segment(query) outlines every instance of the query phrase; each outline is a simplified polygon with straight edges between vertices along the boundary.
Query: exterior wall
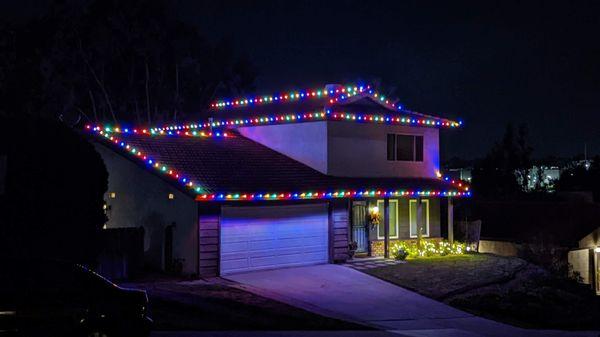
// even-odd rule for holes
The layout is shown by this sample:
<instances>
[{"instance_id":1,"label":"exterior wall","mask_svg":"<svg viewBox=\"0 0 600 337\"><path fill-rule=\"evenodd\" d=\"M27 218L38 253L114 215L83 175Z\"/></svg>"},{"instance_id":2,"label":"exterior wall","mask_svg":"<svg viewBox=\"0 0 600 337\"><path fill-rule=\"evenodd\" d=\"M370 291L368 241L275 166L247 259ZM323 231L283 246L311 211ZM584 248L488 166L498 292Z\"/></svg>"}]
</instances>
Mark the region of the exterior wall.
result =
<instances>
[{"instance_id":1,"label":"exterior wall","mask_svg":"<svg viewBox=\"0 0 600 337\"><path fill-rule=\"evenodd\" d=\"M568 256L568 263L570 264L571 268L569 272L572 277L576 272L581 278L581 283L593 285L594 281L593 282L594 276L593 274L594 270L594 258L592 249L581 249L569 251Z\"/></svg>"},{"instance_id":2,"label":"exterior wall","mask_svg":"<svg viewBox=\"0 0 600 337\"><path fill-rule=\"evenodd\" d=\"M397 125L351 123L336 121L313 122L257 126L246 126L238 128L240 134L328 175L348 177L421 177L434 178L439 167L439 132L438 128L420 127L413 127ZM415 135L422 135L424 140L423 162L387 161L387 133Z\"/></svg>"},{"instance_id":3,"label":"exterior wall","mask_svg":"<svg viewBox=\"0 0 600 337\"><path fill-rule=\"evenodd\" d=\"M319 122L295 123L291 124L271 125L243 127L238 128L240 134L302 163L322 173L327 173L327 122L321 121Z\"/></svg>"},{"instance_id":4,"label":"exterior wall","mask_svg":"<svg viewBox=\"0 0 600 337\"><path fill-rule=\"evenodd\" d=\"M579 248L591 248L600 247L600 227L599 227L591 233L585 236L584 238L579 241Z\"/></svg>"},{"instance_id":5,"label":"exterior wall","mask_svg":"<svg viewBox=\"0 0 600 337\"><path fill-rule=\"evenodd\" d=\"M210 204L202 205L201 203L199 210L198 218L199 228L199 271L198 273L200 277L215 277L219 275L220 265L220 228L221 208L221 204Z\"/></svg>"},{"instance_id":6,"label":"exterior wall","mask_svg":"<svg viewBox=\"0 0 600 337\"><path fill-rule=\"evenodd\" d=\"M349 210L349 202L346 200L334 200L329 203L329 208L330 216L329 220L330 234L330 260L337 263L344 262L349 258L349 251L348 247L349 239L350 217Z\"/></svg>"},{"instance_id":7,"label":"exterior wall","mask_svg":"<svg viewBox=\"0 0 600 337\"><path fill-rule=\"evenodd\" d=\"M502 256L517 256L518 254L519 248L516 243L508 241L486 240L479 240L478 251L480 253L489 253Z\"/></svg>"},{"instance_id":8,"label":"exterior wall","mask_svg":"<svg viewBox=\"0 0 600 337\"><path fill-rule=\"evenodd\" d=\"M198 233L197 204L193 198L177 189L159 177L141 168L135 163L101 144L96 143L95 147L102 157L109 173L108 191L105 197L108 208L107 212L108 220L106 228L144 227L145 234L144 243L144 257L146 265L154 269L165 270L165 259L164 255L165 241L165 230L170 224L175 224L173 232L173 259L183 259L183 273L188 275L197 274L198 264ZM169 192L174 195L174 199L168 199ZM110 197L113 192L115 197Z\"/></svg>"},{"instance_id":9,"label":"exterior wall","mask_svg":"<svg viewBox=\"0 0 600 337\"><path fill-rule=\"evenodd\" d=\"M336 176L351 177L419 177L436 178L436 172L439 168L439 130L436 128L378 124L364 123L366 124L330 121L327 128L328 142L328 174ZM412 135L422 135L424 142L423 162L393 161L387 161L387 137L388 133Z\"/></svg>"}]
</instances>

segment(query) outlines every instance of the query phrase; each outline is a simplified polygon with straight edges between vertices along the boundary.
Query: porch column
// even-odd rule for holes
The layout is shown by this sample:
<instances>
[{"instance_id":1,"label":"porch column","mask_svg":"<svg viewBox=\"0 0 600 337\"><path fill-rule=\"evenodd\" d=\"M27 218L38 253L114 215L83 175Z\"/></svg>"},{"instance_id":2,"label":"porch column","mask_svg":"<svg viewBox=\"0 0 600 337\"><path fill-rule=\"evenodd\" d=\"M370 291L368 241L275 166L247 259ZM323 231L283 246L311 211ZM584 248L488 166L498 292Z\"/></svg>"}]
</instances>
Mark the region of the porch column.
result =
<instances>
[{"instance_id":1,"label":"porch column","mask_svg":"<svg viewBox=\"0 0 600 337\"><path fill-rule=\"evenodd\" d=\"M417 209L415 221L416 221L417 235L418 240L417 241L417 245L420 250L421 246L422 231L422 217L423 213L422 206L422 200L419 196L416 201L416 207Z\"/></svg>"},{"instance_id":2,"label":"porch column","mask_svg":"<svg viewBox=\"0 0 600 337\"><path fill-rule=\"evenodd\" d=\"M385 258L389 258L389 198L385 197L384 200L383 220L384 228L384 256Z\"/></svg>"},{"instance_id":3,"label":"porch column","mask_svg":"<svg viewBox=\"0 0 600 337\"><path fill-rule=\"evenodd\" d=\"M448 225L448 240L450 244L452 244L454 239L453 228L453 219L454 215L453 206L453 199L450 197L448 197Z\"/></svg>"}]
</instances>

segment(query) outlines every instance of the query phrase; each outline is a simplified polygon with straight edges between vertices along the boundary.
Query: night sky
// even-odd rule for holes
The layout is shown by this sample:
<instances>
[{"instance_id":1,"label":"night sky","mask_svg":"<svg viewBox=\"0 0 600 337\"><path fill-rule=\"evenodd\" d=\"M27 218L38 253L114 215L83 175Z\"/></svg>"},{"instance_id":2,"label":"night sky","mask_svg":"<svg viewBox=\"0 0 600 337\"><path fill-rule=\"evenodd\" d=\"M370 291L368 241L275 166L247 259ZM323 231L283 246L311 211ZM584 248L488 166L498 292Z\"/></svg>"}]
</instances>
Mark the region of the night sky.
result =
<instances>
[{"instance_id":1,"label":"night sky","mask_svg":"<svg viewBox=\"0 0 600 337\"><path fill-rule=\"evenodd\" d=\"M324 83L381 82L383 92L396 97L409 109L463 120L465 124L462 131L444 131L442 139L443 158L458 156L469 159L483 156L495 141L502 136L506 123L527 123L535 156L572 156L583 152L584 143L588 143L588 154L600 154L600 2L586 2L526 1L522 2L460 1L392 1L388 2L360 1L328 2L322 1L284 1L239 3L220 1L201 3L192 0L175 2L181 18L195 25L211 40L230 39L238 52L247 54L258 69L257 86L259 93L298 88L305 88ZM36 1L27 1L22 9L11 3L1 5L18 17L39 9Z\"/></svg>"}]
</instances>

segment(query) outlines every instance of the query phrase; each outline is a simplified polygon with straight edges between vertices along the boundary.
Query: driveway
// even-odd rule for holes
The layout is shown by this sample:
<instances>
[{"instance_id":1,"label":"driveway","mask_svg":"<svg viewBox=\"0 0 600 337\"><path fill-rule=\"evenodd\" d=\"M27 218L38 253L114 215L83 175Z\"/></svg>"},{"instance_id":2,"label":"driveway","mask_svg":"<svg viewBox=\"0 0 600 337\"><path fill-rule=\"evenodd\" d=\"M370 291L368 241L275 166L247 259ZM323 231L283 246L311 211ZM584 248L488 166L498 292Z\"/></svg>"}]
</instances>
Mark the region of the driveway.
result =
<instances>
[{"instance_id":1,"label":"driveway","mask_svg":"<svg viewBox=\"0 0 600 337\"><path fill-rule=\"evenodd\" d=\"M528 336L598 336L598 332L568 332L562 331L521 329L475 316L347 267L330 264L272 270L230 275L227 278L238 283L240 288L327 316L363 323L406 336L509 336L513 337Z\"/></svg>"}]
</instances>

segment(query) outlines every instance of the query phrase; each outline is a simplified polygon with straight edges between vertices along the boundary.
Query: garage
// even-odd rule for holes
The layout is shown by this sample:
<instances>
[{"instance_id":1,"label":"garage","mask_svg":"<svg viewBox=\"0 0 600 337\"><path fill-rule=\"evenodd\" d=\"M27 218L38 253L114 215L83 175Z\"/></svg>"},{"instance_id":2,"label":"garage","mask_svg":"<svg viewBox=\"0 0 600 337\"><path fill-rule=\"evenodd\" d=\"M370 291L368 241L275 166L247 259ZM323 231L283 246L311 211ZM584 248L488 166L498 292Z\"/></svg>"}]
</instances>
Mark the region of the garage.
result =
<instances>
[{"instance_id":1,"label":"garage","mask_svg":"<svg viewBox=\"0 0 600 337\"><path fill-rule=\"evenodd\" d=\"M266 269L324 263L328 263L328 215L327 204L302 204L304 205L222 207L220 242L221 240L220 267L221 275Z\"/></svg>"}]
</instances>

